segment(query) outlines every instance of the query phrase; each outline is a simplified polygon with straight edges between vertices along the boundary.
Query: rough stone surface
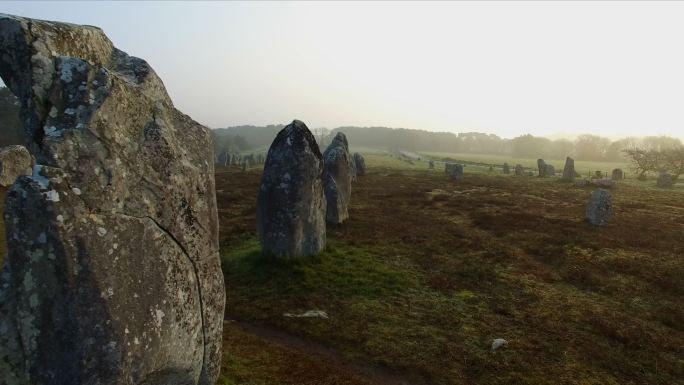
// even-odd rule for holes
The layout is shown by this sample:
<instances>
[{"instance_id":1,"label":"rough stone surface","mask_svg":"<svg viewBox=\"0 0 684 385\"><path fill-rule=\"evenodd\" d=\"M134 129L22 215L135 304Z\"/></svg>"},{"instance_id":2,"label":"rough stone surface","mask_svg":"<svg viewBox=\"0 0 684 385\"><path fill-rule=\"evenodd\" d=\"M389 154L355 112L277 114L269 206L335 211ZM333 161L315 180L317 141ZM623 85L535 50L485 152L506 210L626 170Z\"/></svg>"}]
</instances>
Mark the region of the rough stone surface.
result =
<instances>
[{"instance_id":1,"label":"rough stone surface","mask_svg":"<svg viewBox=\"0 0 684 385\"><path fill-rule=\"evenodd\" d=\"M99 28L0 15L0 75L21 102L20 117L37 163L31 176L21 176L7 193L5 216L9 253L0 280L0 383L9 385L126 384L214 384L219 374L225 291L218 253L218 228L213 171L214 156L210 131L175 109L160 79L146 62L116 49Z\"/></svg>"},{"instance_id":2,"label":"rough stone surface","mask_svg":"<svg viewBox=\"0 0 684 385\"><path fill-rule=\"evenodd\" d=\"M573 158L567 157L566 160L564 167L562 178L563 181L566 181L571 182L575 180L576 174L575 167L575 163Z\"/></svg>"},{"instance_id":3,"label":"rough stone surface","mask_svg":"<svg viewBox=\"0 0 684 385\"><path fill-rule=\"evenodd\" d=\"M12 145L0 149L0 186L8 187L20 176L32 174L33 158L29 151L24 146L18 145Z\"/></svg>"},{"instance_id":4,"label":"rough stone surface","mask_svg":"<svg viewBox=\"0 0 684 385\"><path fill-rule=\"evenodd\" d=\"M303 122L295 120L279 132L268 151L257 200L257 228L262 249L265 254L283 258L291 258L316 254L325 247L326 235L326 202L323 191L323 175L324 161L314 137Z\"/></svg>"},{"instance_id":5,"label":"rough stone surface","mask_svg":"<svg viewBox=\"0 0 684 385\"><path fill-rule=\"evenodd\" d=\"M616 168L617 169L613 169L612 172L611 176L612 180L620 180L624 179L624 174L622 169Z\"/></svg>"},{"instance_id":6,"label":"rough stone surface","mask_svg":"<svg viewBox=\"0 0 684 385\"><path fill-rule=\"evenodd\" d=\"M359 153L354 153L353 156L353 160L355 165L356 173L357 176L364 176L366 172L366 168L365 161L364 157Z\"/></svg>"},{"instance_id":7,"label":"rough stone surface","mask_svg":"<svg viewBox=\"0 0 684 385\"><path fill-rule=\"evenodd\" d=\"M504 163L503 168L503 173L506 175L510 174L510 167L508 163Z\"/></svg>"},{"instance_id":8,"label":"rough stone surface","mask_svg":"<svg viewBox=\"0 0 684 385\"><path fill-rule=\"evenodd\" d=\"M351 194L352 169L349 163L352 159L348 149L348 142L344 133L338 132L323 154L325 164L324 169L324 189L327 201L327 210L326 219L329 223L336 224L341 224L349 217L348 210Z\"/></svg>"},{"instance_id":9,"label":"rough stone surface","mask_svg":"<svg viewBox=\"0 0 684 385\"><path fill-rule=\"evenodd\" d=\"M546 162L542 159L538 159L537 161L538 169L538 176L541 177L545 177L547 174L547 166Z\"/></svg>"},{"instance_id":10,"label":"rough stone surface","mask_svg":"<svg viewBox=\"0 0 684 385\"><path fill-rule=\"evenodd\" d=\"M604 189L599 188L592 193L586 209L586 217L590 224L597 226L603 226L607 225L612 214L613 209L611 193Z\"/></svg>"},{"instance_id":11,"label":"rough stone surface","mask_svg":"<svg viewBox=\"0 0 684 385\"><path fill-rule=\"evenodd\" d=\"M657 182L657 186L661 188L668 188L673 187L674 183L672 175L669 174L665 172L661 172L658 177Z\"/></svg>"}]
</instances>

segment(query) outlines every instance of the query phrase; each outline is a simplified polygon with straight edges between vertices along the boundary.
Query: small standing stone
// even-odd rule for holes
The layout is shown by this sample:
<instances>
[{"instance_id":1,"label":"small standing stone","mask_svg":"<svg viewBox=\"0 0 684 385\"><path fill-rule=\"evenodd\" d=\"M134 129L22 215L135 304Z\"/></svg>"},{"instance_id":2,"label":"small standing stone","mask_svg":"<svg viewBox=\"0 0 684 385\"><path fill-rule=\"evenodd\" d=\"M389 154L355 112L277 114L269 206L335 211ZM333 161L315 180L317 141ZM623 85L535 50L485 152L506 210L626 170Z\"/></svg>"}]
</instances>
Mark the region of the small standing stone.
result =
<instances>
[{"instance_id":1,"label":"small standing stone","mask_svg":"<svg viewBox=\"0 0 684 385\"><path fill-rule=\"evenodd\" d=\"M586 216L589 223L595 226L606 226L608 223L613 211L612 197L611 193L607 190L600 188L593 192L586 208Z\"/></svg>"},{"instance_id":2,"label":"small standing stone","mask_svg":"<svg viewBox=\"0 0 684 385\"><path fill-rule=\"evenodd\" d=\"M555 168L553 165L549 164L547 164L546 167L546 176L555 176Z\"/></svg>"},{"instance_id":3,"label":"small standing stone","mask_svg":"<svg viewBox=\"0 0 684 385\"><path fill-rule=\"evenodd\" d=\"M538 176L541 177L545 177L547 173L547 166L546 162L542 159L538 159L537 161L538 169Z\"/></svg>"},{"instance_id":4,"label":"small standing stone","mask_svg":"<svg viewBox=\"0 0 684 385\"><path fill-rule=\"evenodd\" d=\"M575 170L574 159L567 157L566 160L563 172L562 180L564 181L571 182L575 180L576 173Z\"/></svg>"},{"instance_id":5,"label":"small standing stone","mask_svg":"<svg viewBox=\"0 0 684 385\"><path fill-rule=\"evenodd\" d=\"M453 180L457 182L461 182L462 181L464 176L463 165L459 164L452 164L450 172L450 174Z\"/></svg>"},{"instance_id":6,"label":"small standing stone","mask_svg":"<svg viewBox=\"0 0 684 385\"><path fill-rule=\"evenodd\" d=\"M503 173L506 175L510 174L510 167L508 163L504 163L503 168Z\"/></svg>"},{"instance_id":7,"label":"small standing stone","mask_svg":"<svg viewBox=\"0 0 684 385\"><path fill-rule=\"evenodd\" d=\"M624 179L624 174L622 169L617 168L612 170L612 176L611 174L612 180L620 180Z\"/></svg>"},{"instance_id":8,"label":"small standing stone","mask_svg":"<svg viewBox=\"0 0 684 385\"><path fill-rule=\"evenodd\" d=\"M666 172L661 172L657 180L657 186L661 188L668 188L673 187L674 183L672 176Z\"/></svg>"},{"instance_id":9,"label":"small standing stone","mask_svg":"<svg viewBox=\"0 0 684 385\"><path fill-rule=\"evenodd\" d=\"M515 175L518 176L524 176L525 174L523 166L519 164L518 163L515 167Z\"/></svg>"}]
</instances>

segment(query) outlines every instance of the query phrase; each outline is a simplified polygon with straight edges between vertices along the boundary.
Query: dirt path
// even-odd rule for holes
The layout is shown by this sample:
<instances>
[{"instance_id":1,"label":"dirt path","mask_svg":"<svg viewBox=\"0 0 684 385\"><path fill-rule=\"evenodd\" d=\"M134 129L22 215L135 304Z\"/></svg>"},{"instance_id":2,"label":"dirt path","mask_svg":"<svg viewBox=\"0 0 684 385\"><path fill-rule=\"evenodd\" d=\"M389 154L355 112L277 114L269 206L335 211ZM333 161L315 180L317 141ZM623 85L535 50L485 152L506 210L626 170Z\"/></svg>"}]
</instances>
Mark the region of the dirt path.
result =
<instances>
[{"instance_id":1,"label":"dirt path","mask_svg":"<svg viewBox=\"0 0 684 385\"><path fill-rule=\"evenodd\" d=\"M308 356L316 357L326 363L332 368L351 373L363 379L369 383L379 385L429 385L427 381L419 376L398 370L346 358L341 353L334 349L326 346L263 324L248 321L226 320L224 324L236 327L244 332L274 344L288 348Z\"/></svg>"}]
</instances>

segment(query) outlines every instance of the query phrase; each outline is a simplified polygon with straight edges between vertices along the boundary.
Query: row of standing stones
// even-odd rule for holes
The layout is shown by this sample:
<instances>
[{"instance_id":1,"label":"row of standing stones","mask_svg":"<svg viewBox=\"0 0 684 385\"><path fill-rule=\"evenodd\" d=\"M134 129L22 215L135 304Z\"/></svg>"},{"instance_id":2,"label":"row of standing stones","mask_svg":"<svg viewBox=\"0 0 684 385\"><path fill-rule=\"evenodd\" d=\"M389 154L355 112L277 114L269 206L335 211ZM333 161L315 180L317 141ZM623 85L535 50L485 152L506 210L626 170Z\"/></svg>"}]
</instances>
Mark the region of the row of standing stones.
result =
<instances>
[{"instance_id":1,"label":"row of standing stones","mask_svg":"<svg viewBox=\"0 0 684 385\"><path fill-rule=\"evenodd\" d=\"M99 28L0 15L0 76L21 102L20 117L26 134L28 150L14 148L2 162L3 171L12 169L17 173L6 196L5 213L8 253L0 278L0 383L8 385L139 384L211 385L217 382L220 369L225 290L219 257L218 226L214 180L214 161L211 131L175 109L160 78L146 62L117 49Z\"/></svg>"},{"instance_id":2,"label":"row of standing stones","mask_svg":"<svg viewBox=\"0 0 684 385\"><path fill-rule=\"evenodd\" d=\"M365 175L365 161L362 155L357 153L350 155L346 135L339 131L322 155L312 134L303 122L296 120L279 132L269 149L265 164L257 199L257 229L263 253L281 258L292 258L316 254L325 248L326 240L326 224L339 225L349 218L348 210L351 196L351 184L359 176Z\"/></svg>"}]
</instances>

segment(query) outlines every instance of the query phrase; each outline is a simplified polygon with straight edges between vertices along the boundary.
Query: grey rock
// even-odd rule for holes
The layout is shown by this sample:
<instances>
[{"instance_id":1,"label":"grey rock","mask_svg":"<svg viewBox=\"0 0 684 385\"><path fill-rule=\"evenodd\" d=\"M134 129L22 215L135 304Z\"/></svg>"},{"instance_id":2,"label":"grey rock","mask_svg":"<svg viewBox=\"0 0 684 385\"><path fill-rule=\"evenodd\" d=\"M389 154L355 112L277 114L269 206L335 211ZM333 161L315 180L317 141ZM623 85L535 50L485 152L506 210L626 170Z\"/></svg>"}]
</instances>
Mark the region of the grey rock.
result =
<instances>
[{"instance_id":1,"label":"grey rock","mask_svg":"<svg viewBox=\"0 0 684 385\"><path fill-rule=\"evenodd\" d=\"M537 160L538 170L538 176L541 177L545 177L547 173L547 165L543 159L539 159Z\"/></svg>"},{"instance_id":2,"label":"grey rock","mask_svg":"<svg viewBox=\"0 0 684 385\"><path fill-rule=\"evenodd\" d=\"M324 167L324 190L327 201L327 210L326 219L329 223L336 224L340 224L349 218L348 210L351 194L352 169L350 165L352 159L348 149L348 142L344 133L338 132L323 154L325 166Z\"/></svg>"},{"instance_id":3,"label":"grey rock","mask_svg":"<svg viewBox=\"0 0 684 385\"><path fill-rule=\"evenodd\" d=\"M555 168L553 165L547 164L546 167L546 171L545 175L548 176L555 176L556 173Z\"/></svg>"},{"instance_id":4,"label":"grey rock","mask_svg":"<svg viewBox=\"0 0 684 385\"><path fill-rule=\"evenodd\" d=\"M672 175L671 175L666 172L660 172L660 173L657 180L657 186L661 188L669 188L673 186L674 185L674 181Z\"/></svg>"},{"instance_id":5,"label":"grey rock","mask_svg":"<svg viewBox=\"0 0 684 385\"><path fill-rule=\"evenodd\" d=\"M519 164L518 163L515 167L515 175L518 176L524 176L525 174L525 172L523 166Z\"/></svg>"},{"instance_id":6,"label":"grey rock","mask_svg":"<svg viewBox=\"0 0 684 385\"><path fill-rule=\"evenodd\" d=\"M446 167L447 173L451 176L452 180L457 181L455 182L460 182L463 180L464 174L464 170L463 165L454 163L447 163L445 167Z\"/></svg>"},{"instance_id":7,"label":"grey rock","mask_svg":"<svg viewBox=\"0 0 684 385\"><path fill-rule=\"evenodd\" d=\"M616 181L624 179L624 174L622 169L617 168L612 170L611 179Z\"/></svg>"},{"instance_id":8,"label":"grey rock","mask_svg":"<svg viewBox=\"0 0 684 385\"><path fill-rule=\"evenodd\" d=\"M118 384L215 384L220 368L225 291L218 253L218 221L215 198L213 145L210 130L175 109L160 78L146 62L118 50L99 28L0 15L0 75L21 102L21 118L37 163L31 176L21 176L8 192L5 210L9 252L0 279L0 383L16 385Z\"/></svg>"},{"instance_id":9,"label":"grey rock","mask_svg":"<svg viewBox=\"0 0 684 385\"><path fill-rule=\"evenodd\" d=\"M353 153L353 158L356 170L356 175L359 176L364 176L366 172L365 158L359 153Z\"/></svg>"},{"instance_id":10,"label":"grey rock","mask_svg":"<svg viewBox=\"0 0 684 385\"><path fill-rule=\"evenodd\" d=\"M604 189L599 188L593 192L587 205L586 212L586 217L590 224L597 226L606 226L608 223L613 211L612 196L610 192Z\"/></svg>"},{"instance_id":11,"label":"grey rock","mask_svg":"<svg viewBox=\"0 0 684 385\"><path fill-rule=\"evenodd\" d=\"M312 134L303 122L295 120L280 131L271 145L266 159L257 200L257 228L263 253L282 258L292 258L315 254L324 249L326 240L326 201L324 196L322 179L324 164L323 157Z\"/></svg>"},{"instance_id":12,"label":"grey rock","mask_svg":"<svg viewBox=\"0 0 684 385\"><path fill-rule=\"evenodd\" d=\"M0 186L6 187L12 185L18 176L31 175L34 160L31 154L24 146L18 145L12 145L0 149Z\"/></svg>"},{"instance_id":13,"label":"grey rock","mask_svg":"<svg viewBox=\"0 0 684 385\"><path fill-rule=\"evenodd\" d=\"M508 163L504 163L503 168L503 173L506 175L510 174L510 167Z\"/></svg>"},{"instance_id":14,"label":"grey rock","mask_svg":"<svg viewBox=\"0 0 684 385\"><path fill-rule=\"evenodd\" d=\"M576 176L575 165L574 159L567 157L566 160L564 167L562 178L563 181L571 182L574 181Z\"/></svg>"}]
</instances>

